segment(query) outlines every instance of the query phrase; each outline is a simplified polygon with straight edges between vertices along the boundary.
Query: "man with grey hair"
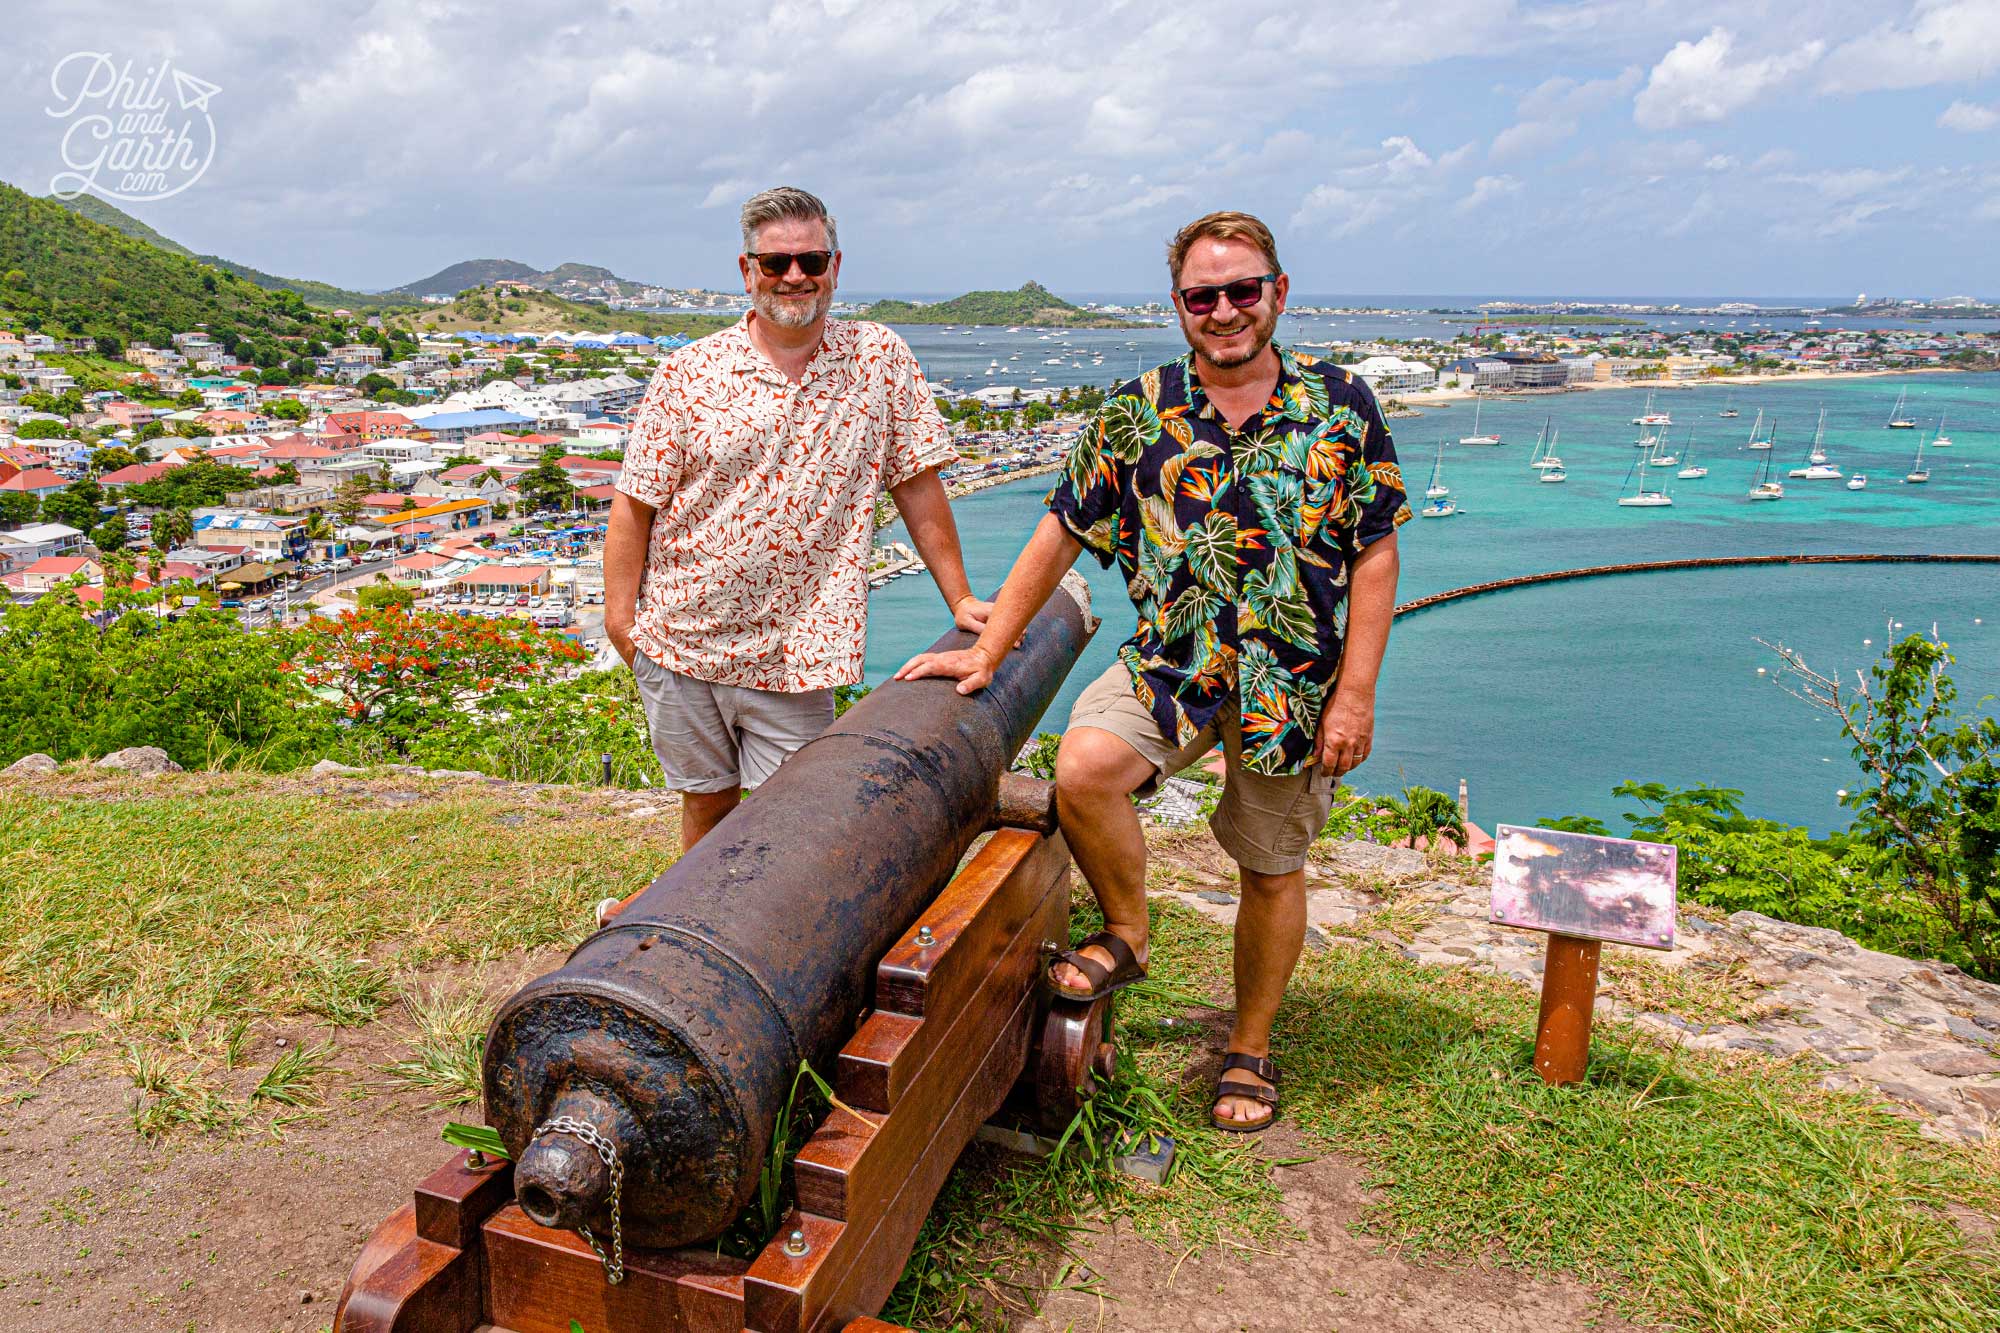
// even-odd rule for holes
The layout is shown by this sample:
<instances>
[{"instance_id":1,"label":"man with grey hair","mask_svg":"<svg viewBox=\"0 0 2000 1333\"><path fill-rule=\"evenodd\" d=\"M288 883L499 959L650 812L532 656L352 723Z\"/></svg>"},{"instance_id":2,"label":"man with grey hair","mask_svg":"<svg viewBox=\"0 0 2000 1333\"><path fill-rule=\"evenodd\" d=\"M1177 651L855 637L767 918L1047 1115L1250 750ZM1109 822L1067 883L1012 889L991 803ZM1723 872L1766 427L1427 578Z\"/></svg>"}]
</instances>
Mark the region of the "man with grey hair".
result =
<instances>
[{"instance_id":1,"label":"man with grey hair","mask_svg":"<svg viewBox=\"0 0 2000 1333\"><path fill-rule=\"evenodd\" d=\"M912 351L892 330L873 322L828 320L841 263L834 220L818 197L785 186L757 194L743 206L740 269L753 308L739 323L666 357L634 418L610 519L604 558L607 636L634 673L668 789L682 793L682 850L692 846L834 716L833 689L862 679L869 569L877 497L888 491L959 627L978 632L991 606L970 591L951 510L937 469L955 459L946 428Z\"/></svg>"}]
</instances>

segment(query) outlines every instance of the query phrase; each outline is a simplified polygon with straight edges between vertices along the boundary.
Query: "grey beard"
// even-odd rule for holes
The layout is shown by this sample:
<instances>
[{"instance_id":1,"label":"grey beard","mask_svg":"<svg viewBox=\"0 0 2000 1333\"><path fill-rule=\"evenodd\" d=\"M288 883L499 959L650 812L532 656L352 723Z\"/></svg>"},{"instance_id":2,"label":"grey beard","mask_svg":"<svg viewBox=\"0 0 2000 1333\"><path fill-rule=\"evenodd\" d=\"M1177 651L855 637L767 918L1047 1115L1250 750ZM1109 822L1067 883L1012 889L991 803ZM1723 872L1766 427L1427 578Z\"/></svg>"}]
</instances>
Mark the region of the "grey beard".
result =
<instances>
[{"instance_id":1,"label":"grey beard","mask_svg":"<svg viewBox=\"0 0 2000 1333\"><path fill-rule=\"evenodd\" d=\"M753 296L753 306L759 316L779 326L789 328L805 328L825 316L831 305L832 293L823 293L802 312L801 307L792 301L783 300L769 293L759 292Z\"/></svg>"}]
</instances>

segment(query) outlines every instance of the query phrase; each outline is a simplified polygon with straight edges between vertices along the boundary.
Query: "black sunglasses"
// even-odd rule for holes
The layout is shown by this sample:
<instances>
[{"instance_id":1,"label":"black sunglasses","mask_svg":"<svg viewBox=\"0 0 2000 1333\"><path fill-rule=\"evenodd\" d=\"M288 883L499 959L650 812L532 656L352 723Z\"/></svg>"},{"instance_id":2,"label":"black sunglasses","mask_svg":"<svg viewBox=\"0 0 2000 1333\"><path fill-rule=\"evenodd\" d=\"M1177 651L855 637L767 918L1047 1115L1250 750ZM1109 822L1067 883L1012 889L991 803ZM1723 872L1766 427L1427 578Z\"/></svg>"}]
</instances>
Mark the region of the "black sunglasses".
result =
<instances>
[{"instance_id":1,"label":"black sunglasses","mask_svg":"<svg viewBox=\"0 0 2000 1333\"><path fill-rule=\"evenodd\" d=\"M827 250L814 250L797 253L764 253L746 252L747 256L755 261L765 276L778 279L788 273L792 264L796 262L804 275L817 278L827 271L834 253Z\"/></svg>"},{"instance_id":2,"label":"black sunglasses","mask_svg":"<svg viewBox=\"0 0 2000 1333\"><path fill-rule=\"evenodd\" d=\"M1183 307L1188 313L1201 315L1210 313L1216 309L1219 296L1226 296L1234 309L1241 310L1253 307L1262 300L1263 283L1276 281L1277 273L1268 274L1236 280L1226 284L1195 286L1179 289L1178 294Z\"/></svg>"}]
</instances>

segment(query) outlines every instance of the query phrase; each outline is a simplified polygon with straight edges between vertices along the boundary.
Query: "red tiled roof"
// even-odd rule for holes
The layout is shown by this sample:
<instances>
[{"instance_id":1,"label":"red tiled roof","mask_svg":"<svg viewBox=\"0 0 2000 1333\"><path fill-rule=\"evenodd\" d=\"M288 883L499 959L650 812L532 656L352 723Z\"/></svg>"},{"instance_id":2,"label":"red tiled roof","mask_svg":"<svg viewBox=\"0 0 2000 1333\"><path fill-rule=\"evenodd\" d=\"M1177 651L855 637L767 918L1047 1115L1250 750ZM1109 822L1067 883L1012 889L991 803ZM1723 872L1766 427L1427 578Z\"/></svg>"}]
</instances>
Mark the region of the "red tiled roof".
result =
<instances>
[{"instance_id":1,"label":"red tiled roof","mask_svg":"<svg viewBox=\"0 0 2000 1333\"><path fill-rule=\"evenodd\" d=\"M550 572L547 566L515 566L487 565L458 576L459 582L485 586L524 587L542 581Z\"/></svg>"},{"instance_id":2,"label":"red tiled roof","mask_svg":"<svg viewBox=\"0 0 2000 1333\"><path fill-rule=\"evenodd\" d=\"M183 465L176 462L158 462L131 464L117 469L99 478L99 486L139 484L153 480L174 468Z\"/></svg>"},{"instance_id":3,"label":"red tiled roof","mask_svg":"<svg viewBox=\"0 0 2000 1333\"><path fill-rule=\"evenodd\" d=\"M65 478L46 468L40 467L31 467L4 481L0 481L0 490L31 491L65 487L68 483Z\"/></svg>"},{"instance_id":4,"label":"red tiled roof","mask_svg":"<svg viewBox=\"0 0 2000 1333\"><path fill-rule=\"evenodd\" d=\"M30 574L65 577L75 574L95 563L87 557L71 556L45 556L29 566L25 572Z\"/></svg>"}]
</instances>

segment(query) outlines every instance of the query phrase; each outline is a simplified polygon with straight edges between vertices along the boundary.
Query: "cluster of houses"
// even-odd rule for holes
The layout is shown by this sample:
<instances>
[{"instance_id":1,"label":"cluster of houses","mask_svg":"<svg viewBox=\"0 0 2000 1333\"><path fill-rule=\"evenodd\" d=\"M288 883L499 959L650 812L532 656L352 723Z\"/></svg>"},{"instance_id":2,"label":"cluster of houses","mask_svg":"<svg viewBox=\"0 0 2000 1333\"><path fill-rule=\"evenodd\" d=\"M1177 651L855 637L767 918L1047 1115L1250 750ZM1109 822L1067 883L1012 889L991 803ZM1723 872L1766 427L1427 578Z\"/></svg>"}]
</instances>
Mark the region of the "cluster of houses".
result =
<instances>
[{"instance_id":1,"label":"cluster of houses","mask_svg":"<svg viewBox=\"0 0 2000 1333\"><path fill-rule=\"evenodd\" d=\"M520 507L519 480L549 458L569 476L579 520L609 508L632 413L658 360L685 339L617 341L623 365L608 372L562 379L559 353L522 352L538 364L513 378L494 378L503 360L480 335L422 344L417 355L384 367L380 347L366 343L334 348L317 363L328 380L295 386L261 383L255 367L233 363L205 332L175 334L171 348L128 347L126 387L83 393L83 411L67 414L35 410L22 401L37 391L59 396L79 387L59 358L96 351L94 345L0 330L0 496L13 491L43 503L85 477L95 480L101 497L98 519L124 518L130 541L147 548L138 582L179 580L252 594L360 561L383 564L411 582L478 585L496 577L475 572L488 558L469 533ZM67 522L43 519L0 526L0 599L32 598L81 577L87 597L102 586L108 561L66 511ZM240 469L244 480L219 503L191 508L192 535L162 553L152 538L157 512L125 493L199 461ZM377 373L414 387L435 374L427 402L391 408L356 394L353 384ZM614 345L614 336L546 335L540 346ZM144 461L100 468L97 453L121 445ZM193 389L203 398L200 408L158 406ZM531 575L522 591L542 591ZM172 434L144 430L156 421ZM55 425L25 432L38 419Z\"/></svg>"}]
</instances>

